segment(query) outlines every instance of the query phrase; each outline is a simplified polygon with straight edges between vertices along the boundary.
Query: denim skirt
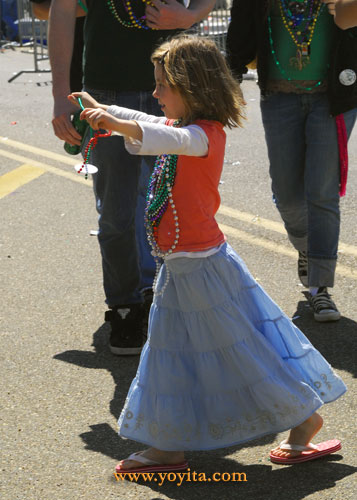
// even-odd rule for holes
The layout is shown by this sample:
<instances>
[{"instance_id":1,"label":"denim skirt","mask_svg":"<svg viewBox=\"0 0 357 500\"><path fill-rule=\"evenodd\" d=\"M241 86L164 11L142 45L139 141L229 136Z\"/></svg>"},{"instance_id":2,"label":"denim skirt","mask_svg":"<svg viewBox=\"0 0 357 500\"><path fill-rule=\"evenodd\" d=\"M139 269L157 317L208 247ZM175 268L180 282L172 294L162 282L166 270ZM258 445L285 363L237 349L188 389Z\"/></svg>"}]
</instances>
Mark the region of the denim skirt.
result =
<instances>
[{"instance_id":1,"label":"denim skirt","mask_svg":"<svg viewBox=\"0 0 357 500\"><path fill-rule=\"evenodd\" d=\"M280 432L299 425L325 403L333 401L345 392L346 387L328 363L303 334L280 309L253 278L244 263L227 243L216 254L205 258L178 258L166 261L160 271L158 290L165 283L167 270L171 273L163 295L156 295L150 313L148 339L141 354L140 363L119 419L119 435L164 450L208 450L239 444L272 433Z\"/></svg>"}]
</instances>

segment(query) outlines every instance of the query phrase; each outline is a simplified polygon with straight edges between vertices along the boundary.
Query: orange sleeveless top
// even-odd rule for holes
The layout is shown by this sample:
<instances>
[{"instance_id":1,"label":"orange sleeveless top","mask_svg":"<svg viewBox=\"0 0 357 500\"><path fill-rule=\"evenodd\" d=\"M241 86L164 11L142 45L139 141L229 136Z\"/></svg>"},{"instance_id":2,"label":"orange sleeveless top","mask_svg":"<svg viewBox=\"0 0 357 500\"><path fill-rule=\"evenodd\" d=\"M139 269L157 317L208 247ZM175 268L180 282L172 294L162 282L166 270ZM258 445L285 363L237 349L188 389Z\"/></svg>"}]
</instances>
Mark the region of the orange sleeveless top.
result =
<instances>
[{"instance_id":1,"label":"orange sleeveless top","mask_svg":"<svg viewBox=\"0 0 357 500\"><path fill-rule=\"evenodd\" d=\"M200 126L205 132L208 138L208 154L204 157L199 157L179 155L177 165L175 182L172 190L173 200L176 207L180 232L179 241L174 251L201 251L217 246L225 241L225 237L214 218L220 204L220 196L218 190L219 182L223 167L226 137L222 124L215 121L198 120L194 124ZM175 238L175 220L171 209L169 205L163 216L158 229L158 245L162 251L167 251L172 245ZM172 120L166 123L171 124Z\"/></svg>"}]
</instances>

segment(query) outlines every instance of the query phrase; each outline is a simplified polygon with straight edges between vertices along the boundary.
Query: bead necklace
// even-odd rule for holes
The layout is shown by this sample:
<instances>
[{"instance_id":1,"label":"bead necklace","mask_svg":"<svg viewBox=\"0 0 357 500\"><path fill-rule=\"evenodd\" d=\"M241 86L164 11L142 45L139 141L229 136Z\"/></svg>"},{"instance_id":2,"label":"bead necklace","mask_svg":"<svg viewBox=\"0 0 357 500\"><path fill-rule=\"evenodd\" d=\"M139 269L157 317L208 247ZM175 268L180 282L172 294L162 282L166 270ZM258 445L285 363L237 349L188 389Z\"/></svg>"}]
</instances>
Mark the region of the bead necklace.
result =
<instances>
[{"instance_id":1,"label":"bead necklace","mask_svg":"<svg viewBox=\"0 0 357 500\"><path fill-rule=\"evenodd\" d=\"M310 47L315 30L317 21L321 11L322 5L320 0L310 0L310 4L304 3L307 7L305 15L297 17L293 15L284 0L280 0L279 3L280 10L283 23L297 48L296 57L291 58L290 64L300 70L305 66L310 63ZM305 28L303 29L298 25L302 23L302 21L305 21ZM305 8L303 5L298 12L301 14Z\"/></svg>"},{"instance_id":2,"label":"bead necklace","mask_svg":"<svg viewBox=\"0 0 357 500\"><path fill-rule=\"evenodd\" d=\"M80 175L84 168L85 175L85 179L88 179L88 163L90 155L97 143L99 138L104 137L108 137L112 134L111 130L106 133L102 134L98 131L93 134L93 130L94 129L90 128L91 137L89 141L86 146L83 157L83 162L81 166L77 171ZM78 98L78 102L80 106L82 111L85 109L82 103L81 98ZM96 170L97 171L96 167L94 167Z\"/></svg>"},{"instance_id":3,"label":"bead necklace","mask_svg":"<svg viewBox=\"0 0 357 500\"><path fill-rule=\"evenodd\" d=\"M317 5L315 0L301 0L298 2L291 2L288 0L280 0L280 9L283 9L285 16L288 20L288 24L293 27L294 31L299 26L305 21L306 25L305 28L306 32L313 18L312 14L315 6Z\"/></svg>"},{"instance_id":4,"label":"bead necklace","mask_svg":"<svg viewBox=\"0 0 357 500\"><path fill-rule=\"evenodd\" d=\"M282 67L278 59L277 58L275 49L272 36L271 18L268 15L268 21L269 39L271 50L272 55L275 63L276 65L283 77L293 84L295 87L303 90L310 91L317 87L321 85L323 80L318 81L314 86L310 87L304 87L296 83L292 78L288 76L286 72Z\"/></svg>"},{"instance_id":5,"label":"bead necklace","mask_svg":"<svg viewBox=\"0 0 357 500\"><path fill-rule=\"evenodd\" d=\"M129 17L129 21L123 20L120 16L117 10L114 0L107 0L107 5L110 11L116 20L122 25L127 28L131 28L144 29L146 30L151 29L145 24L146 16L144 16L137 18L134 13L132 5L130 0L122 0L123 5ZM152 6L152 2L149 0L142 0L143 3Z\"/></svg>"},{"instance_id":6,"label":"bead necklace","mask_svg":"<svg viewBox=\"0 0 357 500\"><path fill-rule=\"evenodd\" d=\"M283 0L283 6L284 10L287 14L287 17L290 19L289 24L293 24L298 25L304 20L304 15L306 8L307 4L309 4L309 0L298 0L292 2L288 0ZM313 4L310 2L310 6ZM310 14L311 16L311 9Z\"/></svg>"},{"instance_id":7,"label":"bead necklace","mask_svg":"<svg viewBox=\"0 0 357 500\"><path fill-rule=\"evenodd\" d=\"M157 157L153 172L150 178L146 201L145 216L144 220L149 243L152 248L152 253L154 257L156 265L156 271L153 283L153 290L156 295L162 295L168 284L170 276L169 270L166 266L166 278L163 286L159 293L157 290L158 278L161 265L161 260L170 255L175 249L178 243L180 235L180 230L177 212L172 193L175 180L178 155L165 154ZM157 242L158 238L158 228L163 216L169 205L174 216L175 232L174 240L172 246L166 251L162 251L159 247ZM180 126L181 120L176 120L172 126Z\"/></svg>"},{"instance_id":8,"label":"bead necklace","mask_svg":"<svg viewBox=\"0 0 357 500\"><path fill-rule=\"evenodd\" d=\"M82 166L76 171L80 174L84 168L85 174L85 179L88 179L88 164L90 155L97 143L99 138L102 138L111 136L112 132L111 131L105 132L107 133L102 134L98 131L96 131L87 144L87 145L84 152ZM95 172L93 171L90 173L95 173L97 170L96 166L95 168Z\"/></svg>"},{"instance_id":9,"label":"bead necklace","mask_svg":"<svg viewBox=\"0 0 357 500\"><path fill-rule=\"evenodd\" d=\"M308 2L299 3L295 2L287 4L288 0L280 0L280 10L283 23L294 42L302 52L306 52L308 56L308 46L307 41L314 30L313 22L317 14L314 10L318 5L315 0ZM293 7L299 13L295 16L292 11Z\"/></svg>"}]
</instances>

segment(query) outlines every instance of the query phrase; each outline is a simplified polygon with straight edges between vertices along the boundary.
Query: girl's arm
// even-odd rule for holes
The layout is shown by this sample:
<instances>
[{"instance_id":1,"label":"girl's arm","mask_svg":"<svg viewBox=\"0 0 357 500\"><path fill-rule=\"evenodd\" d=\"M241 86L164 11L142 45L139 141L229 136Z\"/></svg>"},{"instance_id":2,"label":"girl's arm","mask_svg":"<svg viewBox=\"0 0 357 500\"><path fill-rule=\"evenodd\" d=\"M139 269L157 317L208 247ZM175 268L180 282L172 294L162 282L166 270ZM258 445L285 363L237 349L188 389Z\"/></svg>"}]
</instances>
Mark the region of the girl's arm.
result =
<instances>
[{"instance_id":1,"label":"girl's arm","mask_svg":"<svg viewBox=\"0 0 357 500\"><path fill-rule=\"evenodd\" d=\"M178 128L157 123L137 121L137 125L142 129L142 140L136 141L126 139L125 146L128 152L132 154L147 155L175 154L189 156L203 157L207 155L208 151L208 139L206 134L202 128L197 125L190 125L186 127Z\"/></svg>"},{"instance_id":2,"label":"girl's arm","mask_svg":"<svg viewBox=\"0 0 357 500\"><path fill-rule=\"evenodd\" d=\"M149 115L143 112L138 111L128 108L118 106L114 105L109 106L104 104L99 103L91 96L86 92L75 92L68 96L69 100L78 107L80 107L78 99L80 98L84 108L90 108L101 109L108 112L112 115L118 118L125 120L133 120L148 121L158 123L166 123L166 118L162 116L158 117L159 116Z\"/></svg>"},{"instance_id":3,"label":"girl's arm","mask_svg":"<svg viewBox=\"0 0 357 500\"><path fill-rule=\"evenodd\" d=\"M126 120L147 121L154 123L160 123L165 124L166 120L167 120L164 116L160 116L150 115L143 112L127 108L121 107L114 105L111 106L106 109L109 113L118 118Z\"/></svg>"},{"instance_id":4,"label":"girl's arm","mask_svg":"<svg viewBox=\"0 0 357 500\"><path fill-rule=\"evenodd\" d=\"M141 155L151 155L156 156L164 153L169 154L182 154L190 156L205 156L208 151L208 138L202 128L196 125L191 125L187 127L177 128L149 121L137 121L133 119L128 119L118 118L112 115L108 112L99 108L90 108L84 110L81 114L81 119L86 119L91 127L95 130L104 129L113 131L125 136L125 146L129 153ZM166 120L164 117L159 120ZM120 109L125 111L125 107ZM110 106L110 110L114 107Z\"/></svg>"},{"instance_id":5,"label":"girl's arm","mask_svg":"<svg viewBox=\"0 0 357 500\"><path fill-rule=\"evenodd\" d=\"M86 92L73 92L73 93L67 96L68 100L79 108L80 108L80 105L78 99L81 99L82 104L84 108L91 108L107 110L107 108L110 106L99 103L91 96Z\"/></svg>"},{"instance_id":6,"label":"girl's arm","mask_svg":"<svg viewBox=\"0 0 357 500\"><path fill-rule=\"evenodd\" d=\"M335 6L335 23L342 29L346 29L351 28L357 26L357 0L337 0Z\"/></svg>"},{"instance_id":7,"label":"girl's arm","mask_svg":"<svg viewBox=\"0 0 357 500\"><path fill-rule=\"evenodd\" d=\"M110 114L106 110L99 108L87 108L82 111L80 118L87 121L93 130L105 129L116 132L120 134L131 138L138 141L142 141L143 136L142 131L136 121L132 120L125 120L117 118Z\"/></svg>"}]
</instances>

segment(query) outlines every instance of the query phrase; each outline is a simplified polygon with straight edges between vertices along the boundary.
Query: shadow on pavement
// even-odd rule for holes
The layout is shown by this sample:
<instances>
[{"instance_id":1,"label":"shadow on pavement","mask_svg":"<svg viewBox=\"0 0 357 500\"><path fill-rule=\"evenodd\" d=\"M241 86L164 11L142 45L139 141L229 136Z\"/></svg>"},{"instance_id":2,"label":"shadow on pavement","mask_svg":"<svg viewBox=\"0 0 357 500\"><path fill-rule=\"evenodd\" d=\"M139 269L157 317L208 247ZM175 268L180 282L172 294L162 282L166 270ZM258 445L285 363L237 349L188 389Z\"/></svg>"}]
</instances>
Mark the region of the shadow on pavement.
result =
<instances>
[{"instance_id":1,"label":"shadow on pavement","mask_svg":"<svg viewBox=\"0 0 357 500\"><path fill-rule=\"evenodd\" d=\"M283 466L273 469L269 461L265 464L243 465L234 460L222 457L214 451L209 453L195 453L189 454L190 466L190 481L186 480L187 476L157 477L156 481L145 481L141 479L136 483L146 486L152 490L152 494L164 495L173 500L196 500L218 498L224 500L239 498L246 500L261 500L267 498L271 500L301 500L314 493L324 491L334 487L337 482L356 472L357 468L347 465L337 463L342 457L338 455L327 457L314 462L292 466ZM218 471L222 474L226 472L225 481L214 482L212 478L214 473ZM192 480L194 471L196 472L196 481ZM159 500L154 496L147 496L152 500ZM236 480L228 480L229 476ZM115 482L114 476L111 481Z\"/></svg>"},{"instance_id":2,"label":"shadow on pavement","mask_svg":"<svg viewBox=\"0 0 357 500\"><path fill-rule=\"evenodd\" d=\"M267 497L271 500L280 500L288 496L289 500L300 500L313 493L331 488L340 480L356 472L357 468L348 465L336 463L343 457L335 454L313 462L291 466L273 467L268 458L256 458L257 464L243 465L229 457L243 449L259 446L267 446L267 453L276 435L271 435L238 446L205 452L191 452L187 453L191 471L191 481L183 480L179 486L179 477L172 481L159 479L155 482L141 480L137 483L151 488L153 494L159 494L175 500L191 500L217 497L223 500L234 498L241 493L245 499L259 500ZM118 357L111 354L108 347L109 328L104 324L93 335L93 345L96 351L67 351L54 356L55 359L71 363L84 368L101 369L108 370L113 377L115 385L114 397L110 403L110 411L114 417L118 418L132 380L136 373L139 357ZM116 431L107 422L90 425L91 430L80 435L86 445L86 449L105 455L115 460L119 460L140 448L140 444L119 438ZM341 360L336 354L329 344L337 334L331 327L330 334L326 336L326 325L318 325L310 319L304 318L300 309L306 310L306 302L299 303L297 314L301 316L295 323L308 334L310 339L318 349L327 350L324 354L331 363L343 361L350 351L351 345L344 346ZM245 473L247 481L241 475L241 482L236 474L236 481L194 481L192 475L195 470L198 476L204 472L206 479L211 478L214 472L227 473ZM348 335L357 325L344 317L340 322L344 335L337 341L338 345L347 341ZM343 320L352 324L349 331L343 326ZM343 365L342 369L352 368L352 361L347 365ZM110 474L110 481L116 483L115 477ZM149 500L158 500L153 495ZM192 487L199 484L199 488Z\"/></svg>"},{"instance_id":3,"label":"shadow on pavement","mask_svg":"<svg viewBox=\"0 0 357 500\"><path fill-rule=\"evenodd\" d=\"M297 310L293 316L295 325L302 331L314 346L328 361L335 369L347 371L351 373L354 377L357 377L357 323L349 318L343 317L337 322L332 322L320 323L314 320L312 313L307 300L303 300L298 303Z\"/></svg>"},{"instance_id":4,"label":"shadow on pavement","mask_svg":"<svg viewBox=\"0 0 357 500\"><path fill-rule=\"evenodd\" d=\"M135 375L139 361L139 356L116 356L112 355L108 348L109 334L109 329L105 323L94 333L92 345L95 347L95 352L74 350L68 351L55 355L54 359L64 361L84 368L99 369L104 369L110 372L114 380L115 388L113 398L110 403L110 411L113 416L118 419L126 398L131 382ZM118 437L117 433L108 423L98 423L90 426L91 431L82 434L81 437L86 444L86 448L93 451L101 453L117 460L121 459L135 451L137 451L139 444L129 440L124 440ZM239 445L221 450L216 450L221 456L232 454L240 449L265 445L269 448L269 445L275 441L276 433L271 435Z\"/></svg>"}]
</instances>

